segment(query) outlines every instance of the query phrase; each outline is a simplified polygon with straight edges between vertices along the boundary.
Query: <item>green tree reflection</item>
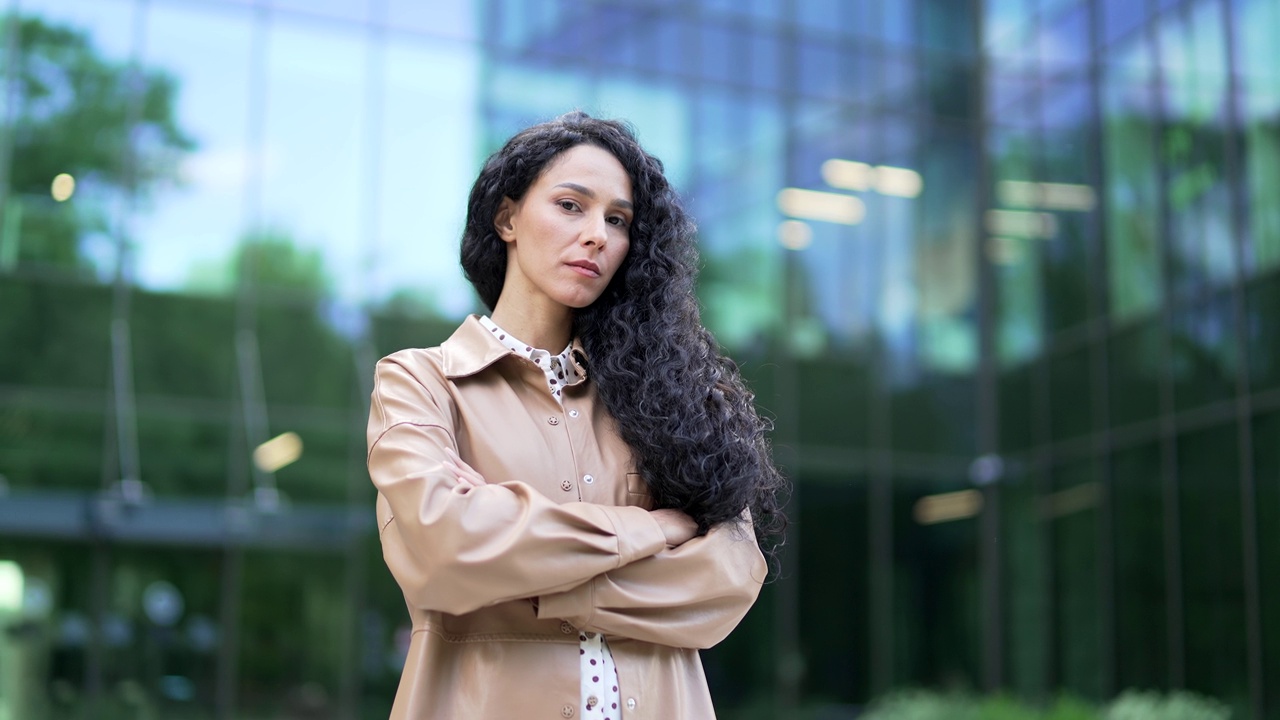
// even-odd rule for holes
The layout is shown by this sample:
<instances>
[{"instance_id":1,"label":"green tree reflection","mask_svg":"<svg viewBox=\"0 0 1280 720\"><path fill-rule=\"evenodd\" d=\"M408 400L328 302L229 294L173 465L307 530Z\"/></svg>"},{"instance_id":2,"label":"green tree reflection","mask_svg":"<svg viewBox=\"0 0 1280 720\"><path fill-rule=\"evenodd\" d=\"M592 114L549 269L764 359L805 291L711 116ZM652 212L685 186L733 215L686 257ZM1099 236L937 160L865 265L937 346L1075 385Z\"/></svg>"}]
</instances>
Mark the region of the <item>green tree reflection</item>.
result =
<instances>
[{"instance_id":1,"label":"green tree reflection","mask_svg":"<svg viewBox=\"0 0 1280 720\"><path fill-rule=\"evenodd\" d=\"M159 185L176 182L179 161L196 143L177 123L174 107L179 85L176 79L164 71L103 57L86 32L33 17L9 16L3 36L17 47L5 75L8 80L6 130L12 160L7 169L8 198L1 210L0 262L49 264L69 268L83 268L88 264L78 245L88 233L112 233L107 203L125 196L144 204ZM54 201L49 192L54 178L63 172L76 178L78 202L65 204Z\"/></svg>"}]
</instances>

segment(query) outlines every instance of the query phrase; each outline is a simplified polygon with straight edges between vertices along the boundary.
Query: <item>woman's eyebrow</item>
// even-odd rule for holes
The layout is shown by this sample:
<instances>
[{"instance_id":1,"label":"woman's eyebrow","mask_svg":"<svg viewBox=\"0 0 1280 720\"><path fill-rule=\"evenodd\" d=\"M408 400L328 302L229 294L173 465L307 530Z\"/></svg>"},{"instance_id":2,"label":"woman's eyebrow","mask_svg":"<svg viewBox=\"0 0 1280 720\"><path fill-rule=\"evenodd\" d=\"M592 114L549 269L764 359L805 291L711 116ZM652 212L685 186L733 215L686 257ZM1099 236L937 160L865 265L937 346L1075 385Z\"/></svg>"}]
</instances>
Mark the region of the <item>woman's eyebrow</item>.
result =
<instances>
[{"instance_id":1,"label":"woman's eyebrow","mask_svg":"<svg viewBox=\"0 0 1280 720\"><path fill-rule=\"evenodd\" d=\"M596 193L587 187L571 182L564 182L556 185L555 187L563 187L572 190L592 199L596 199ZM610 204L628 210L633 210L633 204L629 201L621 199L615 199Z\"/></svg>"}]
</instances>

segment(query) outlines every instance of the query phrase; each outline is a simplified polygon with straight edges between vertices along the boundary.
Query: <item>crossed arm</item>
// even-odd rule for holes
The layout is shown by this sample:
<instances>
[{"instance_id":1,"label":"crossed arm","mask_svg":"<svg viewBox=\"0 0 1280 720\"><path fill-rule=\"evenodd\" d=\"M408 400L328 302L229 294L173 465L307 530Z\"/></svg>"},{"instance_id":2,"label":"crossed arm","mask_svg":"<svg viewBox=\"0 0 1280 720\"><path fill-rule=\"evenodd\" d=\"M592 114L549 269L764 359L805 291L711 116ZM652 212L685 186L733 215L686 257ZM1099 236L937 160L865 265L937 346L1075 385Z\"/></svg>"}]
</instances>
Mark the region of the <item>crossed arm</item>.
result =
<instances>
[{"instance_id":1,"label":"crossed arm","mask_svg":"<svg viewBox=\"0 0 1280 720\"><path fill-rule=\"evenodd\" d=\"M667 547L659 552L594 577L570 589L539 596L538 617L567 619L579 628L677 647L711 647L726 638L755 600L767 571L749 524L716 526L704 537L696 537L696 523L686 514L675 509L649 511L667 536ZM460 486L470 488L485 485L483 477L453 453L447 464Z\"/></svg>"},{"instance_id":2,"label":"crossed arm","mask_svg":"<svg viewBox=\"0 0 1280 720\"><path fill-rule=\"evenodd\" d=\"M379 491L378 516L385 560L411 604L456 615L515 599L538 598L538 616L568 619L580 628L678 647L707 647L718 642L736 625L757 597L765 574L764 563L748 523L719 526L703 537L694 537L694 522L680 511L574 502L558 504L520 481L487 481L458 458L449 416L437 407L431 393L398 362L379 363L370 421L369 473Z\"/></svg>"}]
</instances>

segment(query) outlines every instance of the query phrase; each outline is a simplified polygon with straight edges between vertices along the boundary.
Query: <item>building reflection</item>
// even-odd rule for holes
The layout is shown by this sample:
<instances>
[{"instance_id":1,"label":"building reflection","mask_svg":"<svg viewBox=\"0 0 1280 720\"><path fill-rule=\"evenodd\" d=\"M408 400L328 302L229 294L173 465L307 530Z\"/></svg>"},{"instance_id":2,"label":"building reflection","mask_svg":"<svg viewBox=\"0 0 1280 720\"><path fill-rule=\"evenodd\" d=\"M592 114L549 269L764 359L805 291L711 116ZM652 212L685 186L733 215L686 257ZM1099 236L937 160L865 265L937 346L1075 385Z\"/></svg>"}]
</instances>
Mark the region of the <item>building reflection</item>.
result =
<instances>
[{"instance_id":1,"label":"building reflection","mask_svg":"<svg viewBox=\"0 0 1280 720\"><path fill-rule=\"evenodd\" d=\"M1128 688L1191 689L1258 720L1280 713L1280 683L1268 682L1280 650L1280 531L1280 268L1280 8L1271 0L840 1L500 0L8 0L0 38L0 575L0 717L385 717L409 633L401 597L380 560L362 437L374 360L401 347L435 345L477 304L455 261L468 186L481 159L519 127L574 108L630 119L688 200L701 229L703 315L775 419L777 458L797 484L785 571L730 639L703 655L722 717L854 716L868 701L904 686L1006 691L1035 703L1065 692L1099 703Z\"/></svg>"}]
</instances>

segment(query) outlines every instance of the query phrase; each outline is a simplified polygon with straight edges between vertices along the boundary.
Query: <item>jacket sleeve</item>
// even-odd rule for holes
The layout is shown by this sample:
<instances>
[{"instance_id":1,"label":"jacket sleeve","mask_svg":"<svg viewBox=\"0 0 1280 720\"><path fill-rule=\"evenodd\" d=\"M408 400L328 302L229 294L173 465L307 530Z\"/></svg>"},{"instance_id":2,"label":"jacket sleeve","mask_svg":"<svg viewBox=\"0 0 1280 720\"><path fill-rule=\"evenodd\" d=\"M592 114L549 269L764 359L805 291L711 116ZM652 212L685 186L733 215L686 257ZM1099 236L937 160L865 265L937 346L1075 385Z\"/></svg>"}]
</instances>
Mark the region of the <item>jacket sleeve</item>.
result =
<instances>
[{"instance_id":1,"label":"jacket sleeve","mask_svg":"<svg viewBox=\"0 0 1280 720\"><path fill-rule=\"evenodd\" d=\"M579 502L557 504L518 479L492 479L480 487L460 487L443 463L445 447L456 449L451 413L443 412L429 391L401 364L391 357L378 363L369 424L369 474L380 495L377 514L385 561L411 605L458 615L501 602L565 590L599 574L652 555L667 546L660 526L643 508L611 507Z\"/></svg>"},{"instance_id":2,"label":"jacket sleeve","mask_svg":"<svg viewBox=\"0 0 1280 720\"><path fill-rule=\"evenodd\" d=\"M538 614L540 618L563 618L580 628L674 647L707 648L719 643L736 627L758 596L768 570L749 523L721 523L704 536L693 539L677 547L665 549L652 556L602 574L585 583L565 591L540 596Z\"/></svg>"}]
</instances>

